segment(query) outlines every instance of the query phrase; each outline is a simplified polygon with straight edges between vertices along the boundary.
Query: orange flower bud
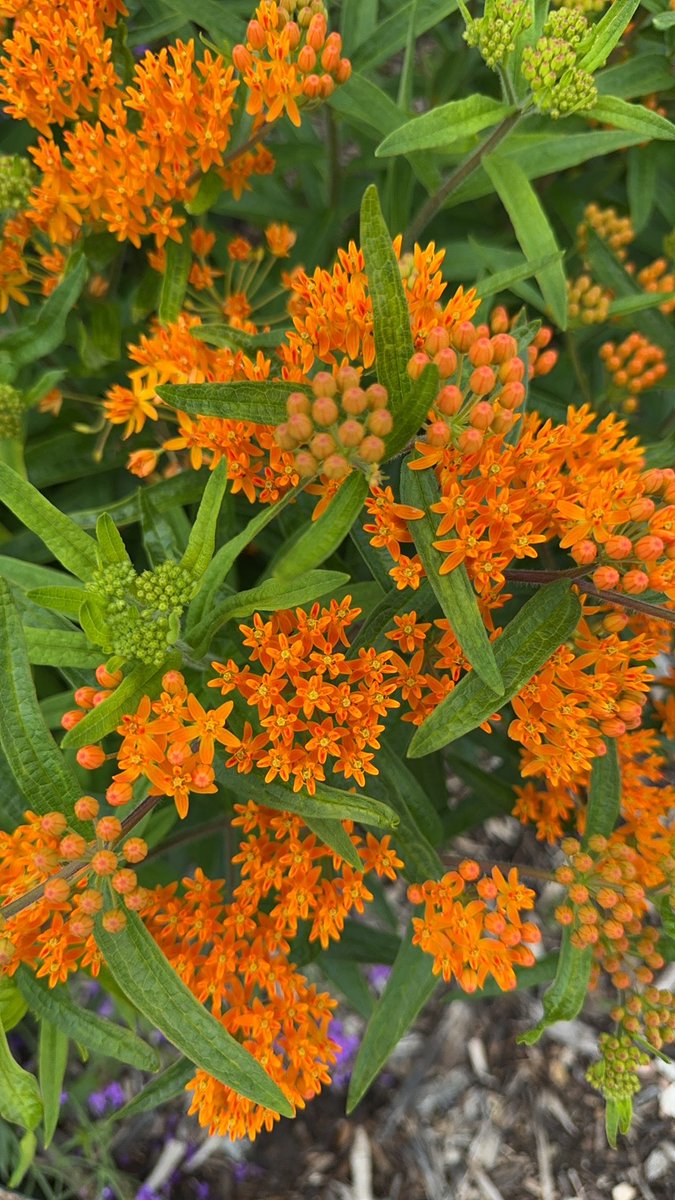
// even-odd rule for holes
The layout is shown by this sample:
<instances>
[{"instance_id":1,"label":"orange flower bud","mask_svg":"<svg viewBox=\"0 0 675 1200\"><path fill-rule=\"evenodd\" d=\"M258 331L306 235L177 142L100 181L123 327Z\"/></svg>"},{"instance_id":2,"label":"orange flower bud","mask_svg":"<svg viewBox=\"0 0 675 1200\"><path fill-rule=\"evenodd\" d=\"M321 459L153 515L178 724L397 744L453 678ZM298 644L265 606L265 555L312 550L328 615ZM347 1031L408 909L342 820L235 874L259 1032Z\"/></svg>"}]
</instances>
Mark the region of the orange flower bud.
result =
<instances>
[{"instance_id":1,"label":"orange flower bud","mask_svg":"<svg viewBox=\"0 0 675 1200\"><path fill-rule=\"evenodd\" d=\"M459 412L463 404L464 398L461 389L455 385L447 385L439 392L434 404L435 408L444 415L449 416L454 416Z\"/></svg>"},{"instance_id":2,"label":"orange flower bud","mask_svg":"<svg viewBox=\"0 0 675 1200\"><path fill-rule=\"evenodd\" d=\"M457 443L461 451L468 455L476 453L480 450L483 442L483 434L478 430L474 428L469 428L462 432L457 439Z\"/></svg>"},{"instance_id":3,"label":"orange flower bud","mask_svg":"<svg viewBox=\"0 0 675 1200\"><path fill-rule=\"evenodd\" d=\"M297 412L290 416L287 425L288 434L299 443L307 442L311 437L314 430L313 424L309 416L304 413Z\"/></svg>"},{"instance_id":4,"label":"orange flower bud","mask_svg":"<svg viewBox=\"0 0 675 1200\"><path fill-rule=\"evenodd\" d=\"M93 706L93 700L96 690L92 687L88 686L79 688L74 692L74 697L75 703L81 708L90 710Z\"/></svg>"},{"instance_id":5,"label":"orange flower bud","mask_svg":"<svg viewBox=\"0 0 675 1200\"><path fill-rule=\"evenodd\" d=\"M638 570L630 570L623 578L622 585L624 591L628 594L639 594L647 589L649 585L649 579L645 572Z\"/></svg>"},{"instance_id":6,"label":"orange flower bud","mask_svg":"<svg viewBox=\"0 0 675 1200\"><path fill-rule=\"evenodd\" d=\"M487 395L494 387L496 383L496 378L495 373L489 366L478 366L471 374L469 378L469 388L477 395Z\"/></svg>"},{"instance_id":7,"label":"orange flower bud","mask_svg":"<svg viewBox=\"0 0 675 1200\"><path fill-rule=\"evenodd\" d=\"M123 779L112 783L106 790L106 799L109 804L114 807L121 806L128 803L133 798L133 790L131 785Z\"/></svg>"},{"instance_id":8,"label":"orange flower bud","mask_svg":"<svg viewBox=\"0 0 675 1200\"><path fill-rule=\"evenodd\" d=\"M601 590L611 590L616 587L620 577L618 572L615 568L607 566L601 566L594 571L592 577L594 583L597 588Z\"/></svg>"},{"instance_id":9,"label":"orange flower bud","mask_svg":"<svg viewBox=\"0 0 675 1200\"><path fill-rule=\"evenodd\" d=\"M333 481L338 481L346 477L350 471L350 466L347 460L341 454L332 454L324 461L322 469L327 478Z\"/></svg>"},{"instance_id":10,"label":"orange flower bud","mask_svg":"<svg viewBox=\"0 0 675 1200\"><path fill-rule=\"evenodd\" d=\"M493 360L493 347L490 339L486 337L478 337L472 344L469 350L468 356L471 363L477 367L489 365Z\"/></svg>"},{"instance_id":11,"label":"orange flower bud","mask_svg":"<svg viewBox=\"0 0 675 1200\"><path fill-rule=\"evenodd\" d=\"M127 917L125 912L119 909L113 909L105 913L102 918L102 924L104 929L110 933L118 933L123 931L127 923Z\"/></svg>"},{"instance_id":12,"label":"orange flower bud","mask_svg":"<svg viewBox=\"0 0 675 1200\"><path fill-rule=\"evenodd\" d=\"M414 354L407 364L407 370L410 377L415 381L420 378L424 370L430 361L429 356L425 353L421 351Z\"/></svg>"},{"instance_id":13,"label":"orange flower bud","mask_svg":"<svg viewBox=\"0 0 675 1200\"><path fill-rule=\"evenodd\" d=\"M121 835L122 827L120 820L116 817L112 816L104 816L95 824L95 831L97 838L103 841L113 841Z\"/></svg>"},{"instance_id":14,"label":"orange flower bud","mask_svg":"<svg viewBox=\"0 0 675 1200\"><path fill-rule=\"evenodd\" d=\"M438 369L440 379L445 379L451 377L455 372L457 368L457 355L451 346L438 352L435 356L433 360Z\"/></svg>"},{"instance_id":15,"label":"orange flower bud","mask_svg":"<svg viewBox=\"0 0 675 1200\"><path fill-rule=\"evenodd\" d=\"M321 371L316 374L312 381L312 387L315 397L334 397L338 389L337 382L332 374L326 371Z\"/></svg>"},{"instance_id":16,"label":"orange flower bud","mask_svg":"<svg viewBox=\"0 0 675 1200\"><path fill-rule=\"evenodd\" d=\"M106 850L99 850L92 855L91 864L92 870L98 875L106 876L112 875L117 868L118 862L117 856L112 851Z\"/></svg>"},{"instance_id":17,"label":"orange flower bud","mask_svg":"<svg viewBox=\"0 0 675 1200\"><path fill-rule=\"evenodd\" d=\"M120 670L110 672L104 664L97 666L95 673L96 679L100 686L109 689L115 689L122 681L123 675Z\"/></svg>"},{"instance_id":18,"label":"orange flower bud","mask_svg":"<svg viewBox=\"0 0 675 1200\"><path fill-rule=\"evenodd\" d=\"M517 382L521 382L525 376L525 366L521 358L513 358L506 361L499 366L498 373L498 377L501 382L505 384Z\"/></svg>"},{"instance_id":19,"label":"orange flower bud","mask_svg":"<svg viewBox=\"0 0 675 1200\"><path fill-rule=\"evenodd\" d=\"M450 337L448 329L444 326L438 325L433 327L425 340L424 347L428 355L432 356L436 355L439 351L449 348L450 344Z\"/></svg>"},{"instance_id":20,"label":"orange flower bud","mask_svg":"<svg viewBox=\"0 0 675 1200\"><path fill-rule=\"evenodd\" d=\"M82 857L85 853L87 848L86 840L80 835L76 833L69 833L60 841L59 850L62 858L72 861Z\"/></svg>"},{"instance_id":21,"label":"orange flower bud","mask_svg":"<svg viewBox=\"0 0 675 1200\"><path fill-rule=\"evenodd\" d=\"M477 336L477 331L474 325L469 321L463 321L455 325L451 331L451 341L453 346L461 353L466 353L473 344Z\"/></svg>"},{"instance_id":22,"label":"orange flower bud","mask_svg":"<svg viewBox=\"0 0 675 1200\"><path fill-rule=\"evenodd\" d=\"M84 717L85 713L77 709L65 711L61 718L61 725L65 730L69 730L75 727Z\"/></svg>"},{"instance_id":23,"label":"orange flower bud","mask_svg":"<svg viewBox=\"0 0 675 1200\"><path fill-rule=\"evenodd\" d=\"M333 399L327 396L320 396L312 405L312 417L316 425L323 426L328 426L336 423L339 418L339 410L337 405Z\"/></svg>"},{"instance_id":24,"label":"orange flower bud","mask_svg":"<svg viewBox=\"0 0 675 1200\"><path fill-rule=\"evenodd\" d=\"M570 548L571 557L580 565L588 565L596 560L598 551L595 543L588 539L583 539Z\"/></svg>"},{"instance_id":25,"label":"orange flower bud","mask_svg":"<svg viewBox=\"0 0 675 1200\"><path fill-rule=\"evenodd\" d=\"M287 412L290 417L297 415L309 415L311 406L309 398L303 392L293 392L287 397L286 406Z\"/></svg>"},{"instance_id":26,"label":"orange flower bud","mask_svg":"<svg viewBox=\"0 0 675 1200\"><path fill-rule=\"evenodd\" d=\"M300 451L295 456L294 461L297 472L303 478L308 478L316 474L318 470L318 463L312 454L307 451Z\"/></svg>"},{"instance_id":27,"label":"orange flower bud","mask_svg":"<svg viewBox=\"0 0 675 1200\"><path fill-rule=\"evenodd\" d=\"M75 802L74 809L75 815L81 820L94 820L98 814L99 810L99 802L92 796L87 795L80 798Z\"/></svg>"},{"instance_id":28,"label":"orange flower bud","mask_svg":"<svg viewBox=\"0 0 675 1200\"><path fill-rule=\"evenodd\" d=\"M445 422L437 421L432 423L427 427L426 434L426 440L431 446L442 447L449 445L451 438L451 432Z\"/></svg>"},{"instance_id":29,"label":"orange flower bud","mask_svg":"<svg viewBox=\"0 0 675 1200\"><path fill-rule=\"evenodd\" d=\"M370 464L380 462L385 452L385 446L383 441L378 437L369 434L361 443L359 449L359 456L363 462Z\"/></svg>"},{"instance_id":30,"label":"orange flower bud","mask_svg":"<svg viewBox=\"0 0 675 1200\"><path fill-rule=\"evenodd\" d=\"M386 437L391 431L393 427L393 418L390 412L386 409L380 408L371 412L367 420L367 425L369 432L379 437Z\"/></svg>"},{"instance_id":31,"label":"orange flower bud","mask_svg":"<svg viewBox=\"0 0 675 1200\"><path fill-rule=\"evenodd\" d=\"M59 837L64 833L67 828L67 821L64 815L60 812L52 811L41 817L39 823L41 831L49 837Z\"/></svg>"},{"instance_id":32,"label":"orange flower bud","mask_svg":"<svg viewBox=\"0 0 675 1200\"><path fill-rule=\"evenodd\" d=\"M493 420L495 414L492 405L486 401L482 401L472 407L469 417L469 420L472 427L481 430L487 430L490 426Z\"/></svg>"},{"instance_id":33,"label":"orange flower bud","mask_svg":"<svg viewBox=\"0 0 675 1200\"><path fill-rule=\"evenodd\" d=\"M105 762L106 758L105 752L100 746L92 744L82 747L77 751L76 758L79 765L88 770L93 770L98 768Z\"/></svg>"},{"instance_id":34,"label":"orange flower bud","mask_svg":"<svg viewBox=\"0 0 675 1200\"><path fill-rule=\"evenodd\" d=\"M511 381L499 392L497 398L501 407L508 410L513 411L523 403L526 393L524 385L518 381Z\"/></svg>"},{"instance_id":35,"label":"orange flower bud","mask_svg":"<svg viewBox=\"0 0 675 1200\"><path fill-rule=\"evenodd\" d=\"M664 543L662 539L653 535L646 535L637 542L635 548L636 554L639 559L645 562L655 560L663 553L664 547Z\"/></svg>"},{"instance_id":36,"label":"orange flower bud","mask_svg":"<svg viewBox=\"0 0 675 1200\"><path fill-rule=\"evenodd\" d=\"M70 895L70 886L66 879L58 877L48 881L45 885L44 890L44 898L51 904L62 904L67 901Z\"/></svg>"},{"instance_id":37,"label":"orange flower bud","mask_svg":"<svg viewBox=\"0 0 675 1200\"><path fill-rule=\"evenodd\" d=\"M354 448L360 445L364 437L364 427L359 421L353 419L342 422L338 430L338 437L341 444L347 448ZM311 448L317 457L325 457L324 454L319 453L315 445L317 438L312 441ZM335 449L335 444L331 438L332 444L330 448L329 453Z\"/></svg>"},{"instance_id":38,"label":"orange flower bud","mask_svg":"<svg viewBox=\"0 0 675 1200\"><path fill-rule=\"evenodd\" d=\"M88 888L76 897L77 904L81 911L89 916L95 916L103 905L103 897L100 891L93 888Z\"/></svg>"},{"instance_id":39,"label":"orange flower bud","mask_svg":"<svg viewBox=\"0 0 675 1200\"><path fill-rule=\"evenodd\" d=\"M135 872L129 868L123 868L114 873L111 881L113 889L120 895L126 895L132 893L135 889L137 885L137 877Z\"/></svg>"},{"instance_id":40,"label":"orange flower bud","mask_svg":"<svg viewBox=\"0 0 675 1200\"><path fill-rule=\"evenodd\" d=\"M377 382L369 386L366 390L368 405L371 410L381 410L387 407L389 398L387 388Z\"/></svg>"},{"instance_id":41,"label":"orange flower bud","mask_svg":"<svg viewBox=\"0 0 675 1200\"><path fill-rule=\"evenodd\" d=\"M311 451L315 459L321 460L327 458L336 451L336 442L332 435L326 432L322 432L314 435L311 439L310 446ZM357 425L362 434L361 426L356 422Z\"/></svg>"},{"instance_id":42,"label":"orange flower bud","mask_svg":"<svg viewBox=\"0 0 675 1200\"><path fill-rule=\"evenodd\" d=\"M127 862L138 863L142 861L147 855L148 851L147 843L142 839L138 837L133 837L126 840L122 847L122 854Z\"/></svg>"},{"instance_id":43,"label":"orange flower bud","mask_svg":"<svg viewBox=\"0 0 675 1200\"><path fill-rule=\"evenodd\" d=\"M622 535L616 535L609 538L605 544L605 550L608 556L613 559L623 559L628 557L632 554L633 546L629 538Z\"/></svg>"}]
</instances>

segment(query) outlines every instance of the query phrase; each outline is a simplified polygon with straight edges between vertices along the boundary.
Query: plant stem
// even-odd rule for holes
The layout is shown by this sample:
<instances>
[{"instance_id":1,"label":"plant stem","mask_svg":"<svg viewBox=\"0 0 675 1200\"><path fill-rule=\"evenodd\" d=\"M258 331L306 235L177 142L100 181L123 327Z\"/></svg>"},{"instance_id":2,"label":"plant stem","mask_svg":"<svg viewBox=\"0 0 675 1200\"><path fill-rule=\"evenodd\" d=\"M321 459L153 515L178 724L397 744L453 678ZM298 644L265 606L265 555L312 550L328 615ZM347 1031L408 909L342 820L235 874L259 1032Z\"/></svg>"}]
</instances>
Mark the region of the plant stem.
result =
<instances>
[{"instance_id":1,"label":"plant stem","mask_svg":"<svg viewBox=\"0 0 675 1200\"><path fill-rule=\"evenodd\" d=\"M493 867L497 867L503 874L507 874L514 867L518 870L519 875L543 882L550 882L554 880L554 876L551 872L520 863L512 863L493 859L487 860L476 859L472 858L485 873L490 873ZM443 864L456 869L466 857L461 858L449 855L442 855Z\"/></svg>"},{"instance_id":2,"label":"plant stem","mask_svg":"<svg viewBox=\"0 0 675 1200\"><path fill-rule=\"evenodd\" d=\"M454 170L435 193L427 199L413 219L405 235L406 245L412 246L419 235L440 210L449 196L481 165L483 158L503 142L513 129L521 120L525 114L520 110L504 118L493 130L483 143Z\"/></svg>"},{"instance_id":3,"label":"plant stem","mask_svg":"<svg viewBox=\"0 0 675 1200\"><path fill-rule=\"evenodd\" d=\"M533 571L508 569L503 573L508 581L540 586L566 578L572 580L581 591L605 604L609 604L647 615L655 619L668 623L675 624L675 613L665 608L616 591L601 591L582 577L586 572L586 568L582 567L564 571Z\"/></svg>"}]
</instances>

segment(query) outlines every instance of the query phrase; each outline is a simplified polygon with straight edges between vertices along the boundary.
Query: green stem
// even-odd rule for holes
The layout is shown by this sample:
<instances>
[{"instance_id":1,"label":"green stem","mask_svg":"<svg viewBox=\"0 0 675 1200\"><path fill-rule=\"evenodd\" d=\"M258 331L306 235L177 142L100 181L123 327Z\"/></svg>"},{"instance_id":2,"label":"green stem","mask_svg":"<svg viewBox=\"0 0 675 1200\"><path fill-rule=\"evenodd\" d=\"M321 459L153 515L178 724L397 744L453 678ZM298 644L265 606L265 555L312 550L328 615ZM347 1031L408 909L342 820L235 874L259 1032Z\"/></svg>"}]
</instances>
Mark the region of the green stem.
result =
<instances>
[{"instance_id":1,"label":"green stem","mask_svg":"<svg viewBox=\"0 0 675 1200\"><path fill-rule=\"evenodd\" d=\"M405 240L408 246L413 245L422 231L441 209L450 195L475 171L479 168L484 157L490 153L503 142L525 115L524 111L520 110L503 119L477 149L464 160L448 177L436 192L428 198L412 221L406 233Z\"/></svg>"}]
</instances>

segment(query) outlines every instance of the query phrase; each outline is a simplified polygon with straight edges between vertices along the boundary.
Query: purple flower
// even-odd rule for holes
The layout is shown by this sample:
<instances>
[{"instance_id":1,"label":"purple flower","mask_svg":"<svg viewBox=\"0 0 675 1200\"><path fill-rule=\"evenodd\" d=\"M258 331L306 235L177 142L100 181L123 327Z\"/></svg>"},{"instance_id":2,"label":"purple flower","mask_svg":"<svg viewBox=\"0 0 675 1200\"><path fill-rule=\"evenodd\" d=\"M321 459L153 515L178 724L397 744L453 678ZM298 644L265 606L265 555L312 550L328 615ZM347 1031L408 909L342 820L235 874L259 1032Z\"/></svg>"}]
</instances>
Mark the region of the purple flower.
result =
<instances>
[{"instance_id":1,"label":"purple flower","mask_svg":"<svg viewBox=\"0 0 675 1200\"><path fill-rule=\"evenodd\" d=\"M159 1194L153 1189L144 1184L136 1193L135 1200L160 1200Z\"/></svg>"},{"instance_id":2,"label":"purple flower","mask_svg":"<svg viewBox=\"0 0 675 1200\"><path fill-rule=\"evenodd\" d=\"M367 973L371 984L378 992L383 990L391 974L391 967L381 964L377 964L369 968Z\"/></svg>"},{"instance_id":3,"label":"purple flower","mask_svg":"<svg viewBox=\"0 0 675 1200\"><path fill-rule=\"evenodd\" d=\"M112 1000L110 997L106 996L98 1007L97 1011L99 1015L105 1018L111 1018L114 1014L114 1005Z\"/></svg>"},{"instance_id":4,"label":"purple flower","mask_svg":"<svg viewBox=\"0 0 675 1200\"><path fill-rule=\"evenodd\" d=\"M210 1191L208 1183L205 1181L197 1182L196 1187L196 1194L197 1200L209 1200Z\"/></svg>"},{"instance_id":5,"label":"purple flower","mask_svg":"<svg viewBox=\"0 0 675 1200\"><path fill-rule=\"evenodd\" d=\"M337 1059L333 1069L333 1085L338 1088L344 1088L350 1078L360 1041L358 1036L347 1033L341 1020L334 1019L331 1023L329 1035L332 1040L338 1044Z\"/></svg>"},{"instance_id":6,"label":"purple flower","mask_svg":"<svg viewBox=\"0 0 675 1200\"><path fill-rule=\"evenodd\" d=\"M60 1094L60 1104L66 1103L69 1098L69 1092L63 1089Z\"/></svg>"},{"instance_id":7,"label":"purple flower","mask_svg":"<svg viewBox=\"0 0 675 1200\"><path fill-rule=\"evenodd\" d=\"M89 1107L94 1116L99 1117L103 1116L107 1107L107 1100L104 1092L94 1092L89 1095L88 1101Z\"/></svg>"},{"instance_id":8,"label":"purple flower","mask_svg":"<svg viewBox=\"0 0 675 1200\"><path fill-rule=\"evenodd\" d=\"M104 1091L104 1095L106 1099L107 1106L111 1111L115 1111L123 1106L126 1098L121 1084L117 1081L114 1081L106 1087Z\"/></svg>"}]
</instances>

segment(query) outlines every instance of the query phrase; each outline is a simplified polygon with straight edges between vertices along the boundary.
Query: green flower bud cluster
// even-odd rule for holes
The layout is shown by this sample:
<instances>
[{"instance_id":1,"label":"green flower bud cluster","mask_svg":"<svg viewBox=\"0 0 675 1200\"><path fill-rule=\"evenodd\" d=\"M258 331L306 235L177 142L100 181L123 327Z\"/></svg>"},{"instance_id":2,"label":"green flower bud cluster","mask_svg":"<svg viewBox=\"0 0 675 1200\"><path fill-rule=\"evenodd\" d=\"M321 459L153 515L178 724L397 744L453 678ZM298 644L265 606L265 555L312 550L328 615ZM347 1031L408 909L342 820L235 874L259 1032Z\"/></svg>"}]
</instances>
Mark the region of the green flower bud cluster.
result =
<instances>
[{"instance_id":1,"label":"green flower bud cluster","mask_svg":"<svg viewBox=\"0 0 675 1200\"><path fill-rule=\"evenodd\" d=\"M21 393L9 384L0 383L0 438L17 438L21 436L22 430L22 419L24 411L24 406Z\"/></svg>"},{"instance_id":2,"label":"green flower bud cluster","mask_svg":"<svg viewBox=\"0 0 675 1200\"><path fill-rule=\"evenodd\" d=\"M649 986L640 994L634 993L627 996L624 1003L614 1008L611 1013L612 1019L618 1022L627 1035L640 1035L657 1050L669 1045L675 1040L675 994L670 990Z\"/></svg>"},{"instance_id":3,"label":"green flower bud cluster","mask_svg":"<svg viewBox=\"0 0 675 1200\"><path fill-rule=\"evenodd\" d=\"M487 0L483 17L468 23L464 36L468 44L477 48L487 66L493 70L504 64L509 54L514 52L517 38L520 32L528 28L532 22L531 14L528 10L525 0Z\"/></svg>"},{"instance_id":4,"label":"green flower bud cluster","mask_svg":"<svg viewBox=\"0 0 675 1200\"><path fill-rule=\"evenodd\" d=\"M193 580L180 564L168 561L138 576L130 563L107 565L96 571L87 586L102 603L109 639L103 650L124 659L159 666L163 663L167 651L178 637L182 612L191 597Z\"/></svg>"},{"instance_id":5,"label":"green flower bud cluster","mask_svg":"<svg viewBox=\"0 0 675 1200\"><path fill-rule=\"evenodd\" d=\"M577 64L589 32L588 22L581 12L564 8L549 17L544 27L544 32L535 45L524 49L522 59L522 74L531 87L536 108L556 119L593 106L597 98L597 89L592 75Z\"/></svg>"},{"instance_id":6,"label":"green flower bud cluster","mask_svg":"<svg viewBox=\"0 0 675 1200\"><path fill-rule=\"evenodd\" d=\"M28 198L37 178L37 172L28 159L18 155L11 156L0 156L0 210L12 212L24 209L27 204Z\"/></svg>"},{"instance_id":7,"label":"green flower bud cluster","mask_svg":"<svg viewBox=\"0 0 675 1200\"><path fill-rule=\"evenodd\" d=\"M278 11L283 26L292 19L302 28L306 28L314 15L321 14L327 17L327 9L324 0L279 0Z\"/></svg>"},{"instance_id":8,"label":"green flower bud cluster","mask_svg":"<svg viewBox=\"0 0 675 1200\"><path fill-rule=\"evenodd\" d=\"M557 7L563 7L583 13L597 13L603 11L611 0L553 0Z\"/></svg>"},{"instance_id":9,"label":"green flower bud cluster","mask_svg":"<svg viewBox=\"0 0 675 1200\"><path fill-rule=\"evenodd\" d=\"M629 1099L640 1090L640 1084L636 1068L649 1064L649 1056L633 1044L628 1036L615 1037L604 1033L599 1040L601 1055L600 1060L591 1066L586 1075L587 1081L602 1094L605 1099L618 1101Z\"/></svg>"}]
</instances>

